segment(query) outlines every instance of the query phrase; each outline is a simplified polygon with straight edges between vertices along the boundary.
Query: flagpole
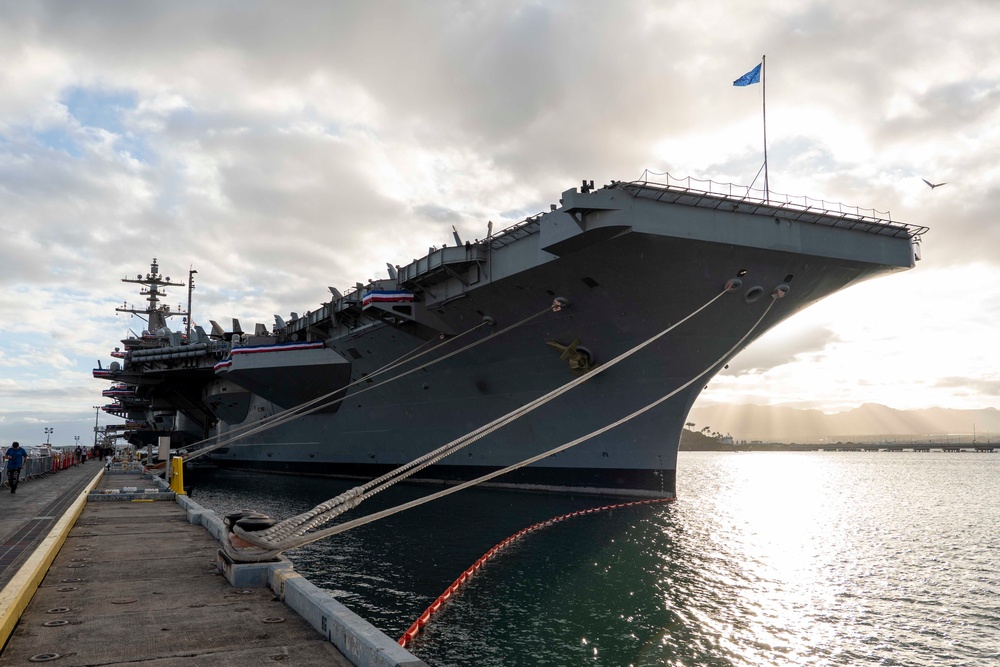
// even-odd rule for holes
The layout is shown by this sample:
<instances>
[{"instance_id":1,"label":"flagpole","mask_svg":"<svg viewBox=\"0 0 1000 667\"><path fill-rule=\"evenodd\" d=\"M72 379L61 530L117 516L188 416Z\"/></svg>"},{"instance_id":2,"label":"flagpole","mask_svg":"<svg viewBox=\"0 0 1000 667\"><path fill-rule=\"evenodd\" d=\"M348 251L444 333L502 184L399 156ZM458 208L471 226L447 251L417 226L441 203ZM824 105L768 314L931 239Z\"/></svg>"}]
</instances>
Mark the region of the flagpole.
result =
<instances>
[{"instance_id":1,"label":"flagpole","mask_svg":"<svg viewBox=\"0 0 1000 667\"><path fill-rule=\"evenodd\" d=\"M765 190L765 201L769 203L769 183L768 176L767 153L766 118L766 55L762 55L761 81L762 85L762 104L763 126L764 154Z\"/></svg>"}]
</instances>

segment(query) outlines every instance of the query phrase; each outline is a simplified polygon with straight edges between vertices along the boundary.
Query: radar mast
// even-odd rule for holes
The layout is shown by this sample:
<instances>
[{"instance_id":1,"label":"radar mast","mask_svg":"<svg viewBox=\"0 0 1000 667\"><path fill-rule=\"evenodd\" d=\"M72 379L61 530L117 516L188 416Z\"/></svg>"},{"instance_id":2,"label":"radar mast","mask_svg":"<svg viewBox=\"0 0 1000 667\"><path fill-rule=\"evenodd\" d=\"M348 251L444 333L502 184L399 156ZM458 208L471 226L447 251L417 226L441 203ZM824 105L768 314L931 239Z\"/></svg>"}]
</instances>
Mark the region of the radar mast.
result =
<instances>
[{"instance_id":1,"label":"radar mast","mask_svg":"<svg viewBox=\"0 0 1000 667\"><path fill-rule=\"evenodd\" d=\"M184 287L183 283L171 282L169 276L164 277L160 274L157 259L153 258L150 268L150 272L144 276L138 275L134 278L123 278L122 282L144 285L139 294L145 296L148 304L144 310L129 307L127 303L121 307L116 308L116 312L129 313L145 317L147 324L147 333L154 335L159 331L167 328L167 318L177 316L189 317L189 312L181 310L180 305L176 311L170 309L169 305L160 305L160 299L167 296L162 287L171 286Z\"/></svg>"}]
</instances>

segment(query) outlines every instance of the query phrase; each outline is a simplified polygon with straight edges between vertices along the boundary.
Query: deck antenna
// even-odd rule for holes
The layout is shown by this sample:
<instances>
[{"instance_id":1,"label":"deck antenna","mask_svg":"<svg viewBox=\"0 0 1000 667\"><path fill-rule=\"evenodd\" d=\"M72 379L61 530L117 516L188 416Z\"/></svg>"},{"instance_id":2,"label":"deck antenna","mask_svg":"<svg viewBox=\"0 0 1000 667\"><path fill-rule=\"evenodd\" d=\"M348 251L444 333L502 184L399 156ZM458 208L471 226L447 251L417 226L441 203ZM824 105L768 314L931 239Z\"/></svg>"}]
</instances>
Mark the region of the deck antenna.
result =
<instances>
[{"instance_id":1,"label":"deck antenna","mask_svg":"<svg viewBox=\"0 0 1000 667\"><path fill-rule=\"evenodd\" d=\"M761 73L762 93L763 138L764 150L765 198L765 202L769 203L769 186L768 171L767 148L766 121L766 55L762 55L762 59L761 63L762 67Z\"/></svg>"},{"instance_id":2,"label":"deck antenna","mask_svg":"<svg viewBox=\"0 0 1000 667\"><path fill-rule=\"evenodd\" d=\"M194 288L194 282L193 275L197 273L189 264L189 271L187 295L188 296L187 303L186 326L186 340L190 343L191 337L192 319L191 315L192 309L192 292Z\"/></svg>"},{"instance_id":3,"label":"deck antenna","mask_svg":"<svg viewBox=\"0 0 1000 667\"><path fill-rule=\"evenodd\" d=\"M492 262L493 246L492 242L493 234L493 228L494 226L492 220L488 221L487 237L486 242L488 254L487 257L487 268L489 281L492 283Z\"/></svg>"}]
</instances>

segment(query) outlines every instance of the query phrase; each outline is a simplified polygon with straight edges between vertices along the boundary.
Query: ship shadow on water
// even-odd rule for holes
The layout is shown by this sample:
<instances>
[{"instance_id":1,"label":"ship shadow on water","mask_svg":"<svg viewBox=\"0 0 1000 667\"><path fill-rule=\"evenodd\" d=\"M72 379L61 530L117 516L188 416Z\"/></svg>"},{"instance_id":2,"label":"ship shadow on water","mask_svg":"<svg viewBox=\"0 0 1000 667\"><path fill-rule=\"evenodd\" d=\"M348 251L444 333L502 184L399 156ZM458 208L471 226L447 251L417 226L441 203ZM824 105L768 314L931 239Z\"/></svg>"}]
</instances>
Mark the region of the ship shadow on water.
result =
<instances>
[{"instance_id":1,"label":"ship shadow on water","mask_svg":"<svg viewBox=\"0 0 1000 667\"><path fill-rule=\"evenodd\" d=\"M717 642L696 632L700 619L687 608L693 595L714 599L719 606L728 603L706 579L704 557L686 551L675 503L621 508L572 518L543 528L510 545L483 567L446 603L409 648L432 665L524 664L525 656L533 656L533 664L561 665L601 657L616 665L616 656L645 656L652 665L672 656L701 654L702 664L712 664L720 649ZM622 499L474 488L288 553L299 572L395 639L464 571L494 545L529 525L584 509L618 503ZM261 510L279 519L302 512L356 485L352 480L308 478L225 470L200 470L190 479L198 502L220 514L242 509ZM438 487L411 482L394 486L341 518L346 521L426 495Z\"/></svg>"}]
</instances>

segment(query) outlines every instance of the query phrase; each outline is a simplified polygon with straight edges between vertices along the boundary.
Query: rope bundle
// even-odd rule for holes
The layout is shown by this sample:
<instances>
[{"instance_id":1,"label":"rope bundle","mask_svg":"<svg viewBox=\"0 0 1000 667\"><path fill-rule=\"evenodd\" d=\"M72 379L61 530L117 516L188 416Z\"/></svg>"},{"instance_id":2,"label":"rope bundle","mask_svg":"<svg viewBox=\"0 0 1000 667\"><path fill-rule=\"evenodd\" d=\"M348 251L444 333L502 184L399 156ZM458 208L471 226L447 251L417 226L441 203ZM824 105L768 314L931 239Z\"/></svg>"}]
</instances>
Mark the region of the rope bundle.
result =
<instances>
[{"instance_id":1,"label":"rope bundle","mask_svg":"<svg viewBox=\"0 0 1000 667\"><path fill-rule=\"evenodd\" d=\"M237 523L230 527L231 535L248 546L238 549L224 545L231 558L242 560L263 560L293 548L299 547L409 509L495 478L570 448L608 431L662 404L697 381L742 345L768 313L775 303L787 293L787 288L774 290L769 305L746 334L722 355L689 381L635 412L576 439L507 467L404 504L325 529L315 530L358 505L364 500L431 465L553 400L594 376L607 370L661 338L705 309L725 294L739 289L740 281L736 279L727 282L724 289L698 308L674 324L591 371L473 431L380 477L337 496L304 513L284 520L264 530L248 531Z\"/></svg>"}]
</instances>

